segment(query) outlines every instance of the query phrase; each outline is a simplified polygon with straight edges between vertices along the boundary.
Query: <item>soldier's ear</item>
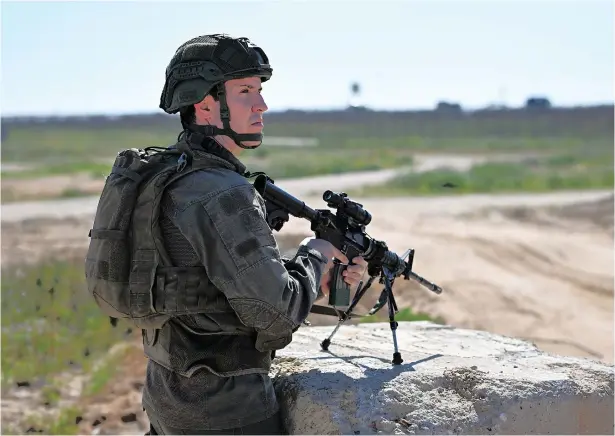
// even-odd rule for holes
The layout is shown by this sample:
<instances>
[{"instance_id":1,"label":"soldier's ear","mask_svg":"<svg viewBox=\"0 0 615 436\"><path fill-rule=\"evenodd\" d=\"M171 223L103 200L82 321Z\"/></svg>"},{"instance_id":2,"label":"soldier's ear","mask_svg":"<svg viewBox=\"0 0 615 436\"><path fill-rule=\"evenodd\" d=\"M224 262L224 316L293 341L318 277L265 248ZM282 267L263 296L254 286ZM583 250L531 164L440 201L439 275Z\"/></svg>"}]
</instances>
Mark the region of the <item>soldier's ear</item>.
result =
<instances>
[{"instance_id":1,"label":"soldier's ear","mask_svg":"<svg viewBox=\"0 0 615 436\"><path fill-rule=\"evenodd\" d=\"M201 110L206 111L210 111L211 104L210 100L209 102L208 100L210 96L206 96L201 102L197 104L198 108Z\"/></svg>"},{"instance_id":2,"label":"soldier's ear","mask_svg":"<svg viewBox=\"0 0 615 436\"><path fill-rule=\"evenodd\" d=\"M212 105L210 104L214 101L210 102L208 101L209 95L204 100L194 105L195 112L197 116L197 119L204 121L208 121L212 115Z\"/></svg>"}]
</instances>

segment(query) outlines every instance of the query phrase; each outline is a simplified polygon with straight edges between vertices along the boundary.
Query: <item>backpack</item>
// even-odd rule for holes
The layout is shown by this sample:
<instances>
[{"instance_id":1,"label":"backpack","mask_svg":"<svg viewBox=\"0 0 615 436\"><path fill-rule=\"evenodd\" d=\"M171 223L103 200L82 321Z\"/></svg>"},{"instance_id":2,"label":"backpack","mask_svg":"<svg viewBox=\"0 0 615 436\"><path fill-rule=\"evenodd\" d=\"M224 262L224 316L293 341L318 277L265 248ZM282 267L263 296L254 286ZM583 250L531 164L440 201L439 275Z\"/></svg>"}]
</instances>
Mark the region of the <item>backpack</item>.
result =
<instances>
[{"instance_id":1,"label":"backpack","mask_svg":"<svg viewBox=\"0 0 615 436\"><path fill-rule=\"evenodd\" d=\"M158 310L151 291L156 283L157 270L161 267L172 267L162 244L158 222L159 207L163 192L170 184L194 171L216 165L205 158L196 159L186 143L179 141L176 149L154 147L125 149L118 153L102 191L95 215L93 225L89 232L90 241L85 262L85 275L88 291L104 314L110 317L112 323L117 323L117 319L122 319L140 329L160 329L170 317L168 313Z\"/></svg>"}]
</instances>

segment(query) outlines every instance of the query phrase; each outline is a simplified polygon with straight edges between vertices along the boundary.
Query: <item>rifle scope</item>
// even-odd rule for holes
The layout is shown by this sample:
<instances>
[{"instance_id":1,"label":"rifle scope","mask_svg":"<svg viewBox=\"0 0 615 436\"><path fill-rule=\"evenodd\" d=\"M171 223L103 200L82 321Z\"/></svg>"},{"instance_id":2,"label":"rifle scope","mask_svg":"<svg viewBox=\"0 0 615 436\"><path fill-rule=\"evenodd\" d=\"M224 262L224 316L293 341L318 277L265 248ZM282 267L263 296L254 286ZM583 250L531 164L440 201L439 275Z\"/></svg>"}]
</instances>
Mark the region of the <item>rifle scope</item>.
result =
<instances>
[{"instance_id":1,"label":"rifle scope","mask_svg":"<svg viewBox=\"0 0 615 436\"><path fill-rule=\"evenodd\" d=\"M323 200L327 202L328 206L334 208L338 209L349 217L355 220L360 225L367 225L371 222L372 216L368 211L364 209L362 205L349 199L346 193L336 193L328 190L323 193Z\"/></svg>"}]
</instances>

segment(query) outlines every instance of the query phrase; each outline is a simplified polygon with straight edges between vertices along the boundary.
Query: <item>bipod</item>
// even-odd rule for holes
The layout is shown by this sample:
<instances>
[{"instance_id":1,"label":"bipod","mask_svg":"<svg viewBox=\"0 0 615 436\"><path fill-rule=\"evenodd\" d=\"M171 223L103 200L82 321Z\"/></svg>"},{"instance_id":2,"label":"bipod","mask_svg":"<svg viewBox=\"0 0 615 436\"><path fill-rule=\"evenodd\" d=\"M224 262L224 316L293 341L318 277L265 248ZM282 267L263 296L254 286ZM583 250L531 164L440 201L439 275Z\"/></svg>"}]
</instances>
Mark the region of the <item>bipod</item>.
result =
<instances>
[{"instance_id":1,"label":"bipod","mask_svg":"<svg viewBox=\"0 0 615 436\"><path fill-rule=\"evenodd\" d=\"M356 293L350 306L343 312L335 309L335 312L339 318L337 325L329 337L321 342L321 348L325 351L327 351L333 337L344 322L354 316L363 317L372 315L379 311L386 303L388 307L389 321L393 339L394 350L392 363L399 366L403 361L398 346L396 332L399 323L395 320L395 314L399 311L393 293L393 286L396 276L392 271L382 264L380 274L376 273L370 277L365 287L362 286L364 282L360 282ZM374 279L380 275L380 283L384 283L384 288L377 302L369 312L365 315L359 315L352 313L352 311L371 285ZM434 284L413 272L412 269L414 250L410 249L404 255L402 259L408 256L405 267L401 275L406 281L411 279L435 293L439 294L443 291L439 286ZM313 306L311 312L332 315L330 307L326 312L321 308L315 311Z\"/></svg>"},{"instance_id":2,"label":"bipod","mask_svg":"<svg viewBox=\"0 0 615 436\"><path fill-rule=\"evenodd\" d=\"M398 346L396 332L398 324L395 320L395 315L398 311L392 288L394 276L386 267L382 267L382 278L381 282L384 282L384 289L377 304L370 311L366 316L372 315L378 311L386 303L388 307L389 321L392 333L394 349L392 364L399 365L403 362ZM365 287L362 286L364 282L360 282L356 293L350 306L343 313L339 314L339 318L338 323L329 337L323 340L320 345L323 350L327 351L333 337L341 326L345 321L352 318L352 311L369 288L377 275L370 277Z\"/></svg>"},{"instance_id":3,"label":"bipod","mask_svg":"<svg viewBox=\"0 0 615 436\"><path fill-rule=\"evenodd\" d=\"M392 289L392 285L395 277L383 266L383 275L387 300L389 318L389 322L392 333L394 348L393 358L392 363L395 365L400 365L403 361L400 353L398 347L396 332L398 325L397 321L395 321L395 315L398 311L398 309Z\"/></svg>"},{"instance_id":4,"label":"bipod","mask_svg":"<svg viewBox=\"0 0 615 436\"><path fill-rule=\"evenodd\" d=\"M362 297L370 287L373 281L377 276L371 276L364 288L362 280L359 284L357 290L349 307L344 312L340 314L340 311L338 311L338 323L333 331L330 336L322 341L320 345L323 350L327 351L333 337L341 326L345 321L352 318L352 311L356 306Z\"/></svg>"}]
</instances>

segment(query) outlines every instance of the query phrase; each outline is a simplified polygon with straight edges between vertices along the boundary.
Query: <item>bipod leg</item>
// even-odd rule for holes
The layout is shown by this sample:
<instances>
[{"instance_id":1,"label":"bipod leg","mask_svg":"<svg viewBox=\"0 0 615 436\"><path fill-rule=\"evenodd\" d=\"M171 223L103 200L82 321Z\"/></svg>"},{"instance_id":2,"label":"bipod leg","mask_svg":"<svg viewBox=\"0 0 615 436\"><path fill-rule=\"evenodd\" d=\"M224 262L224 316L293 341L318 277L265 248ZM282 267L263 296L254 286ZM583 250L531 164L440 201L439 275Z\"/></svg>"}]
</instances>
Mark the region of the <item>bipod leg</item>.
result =
<instances>
[{"instance_id":1,"label":"bipod leg","mask_svg":"<svg viewBox=\"0 0 615 436\"><path fill-rule=\"evenodd\" d=\"M338 323L333 331L328 338L325 339L320 343L322 350L327 351L333 337L337 331L341 326L341 324L345 321L341 316L338 322Z\"/></svg>"},{"instance_id":2,"label":"bipod leg","mask_svg":"<svg viewBox=\"0 0 615 436\"><path fill-rule=\"evenodd\" d=\"M395 321L395 315L398 310L394 297L392 289L392 285L391 276L388 270L385 269L383 274L385 283L385 288L387 292L388 296L387 302L389 315L389 322L392 333L394 348L393 358L392 363L395 365L400 365L403 361L400 353L398 347L396 332L398 325L397 321Z\"/></svg>"},{"instance_id":3,"label":"bipod leg","mask_svg":"<svg viewBox=\"0 0 615 436\"><path fill-rule=\"evenodd\" d=\"M329 337L321 342L321 346L322 350L327 351L333 337L341 326L345 321L351 318L350 314L370 286L373 281L375 277L370 277L365 287L363 287L363 282L361 281L358 286L357 291L355 295L351 304L346 311L341 314L339 318L338 323L333 331Z\"/></svg>"}]
</instances>

